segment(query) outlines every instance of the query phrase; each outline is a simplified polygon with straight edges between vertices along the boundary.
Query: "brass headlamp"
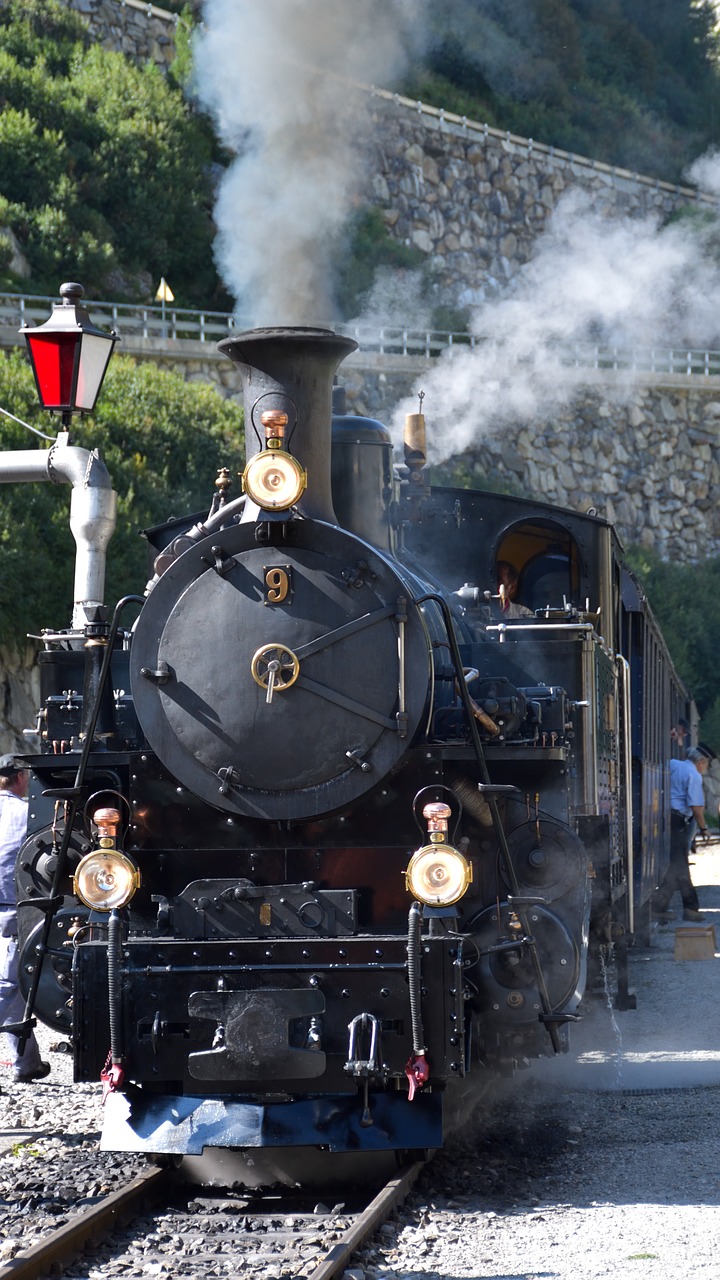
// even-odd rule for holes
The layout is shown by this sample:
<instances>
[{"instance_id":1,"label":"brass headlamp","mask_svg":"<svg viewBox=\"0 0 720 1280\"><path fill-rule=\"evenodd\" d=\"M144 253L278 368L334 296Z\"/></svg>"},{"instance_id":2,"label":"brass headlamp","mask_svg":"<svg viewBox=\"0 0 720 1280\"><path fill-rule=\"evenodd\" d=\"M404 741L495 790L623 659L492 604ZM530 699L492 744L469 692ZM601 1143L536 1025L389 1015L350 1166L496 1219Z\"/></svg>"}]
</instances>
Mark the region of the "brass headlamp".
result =
<instances>
[{"instance_id":1,"label":"brass headlamp","mask_svg":"<svg viewBox=\"0 0 720 1280\"><path fill-rule=\"evenodd\" d=\"M422 904L434 907L443 907L452 905L464 895L472 881L472 867L459 850L447 842L448 822L452 812L450 806L441 802L433 802L425 805L422 811L423 817L428 823L429 842L414 853L405 872L406 889Z\"/></svg>"},{"instance_id":2,"label":"brass headlamp","mask_svg":"<svg viewBox=\"0 0 720 1280\"><path fill-rule=\"evenodd\" d=\"M246 466L242 476L243 489L257 506L264 510L283 511L295 505L305 490L307 483L307 475L300 463L284 449L285 431L289 416L281 410L267 410L260 417L265 432L266 448L251 459Z\"/></svg>"},{"instance_id":3,"label":"brass headlamp","mask_svg":"<svg viewBox=\"0 0 720 1280\"><path fill-rule=\"evenodd\" d=\"M73 878L73 889L76 895L86 906L98 911L111 911L126 906L141 884L140 872L133 860L116 848L116 835L120 820L120 813L114 808L99 808L92 817L98 829L98 847L84 856L78 865Z\"/></svg>"}]
</instances>

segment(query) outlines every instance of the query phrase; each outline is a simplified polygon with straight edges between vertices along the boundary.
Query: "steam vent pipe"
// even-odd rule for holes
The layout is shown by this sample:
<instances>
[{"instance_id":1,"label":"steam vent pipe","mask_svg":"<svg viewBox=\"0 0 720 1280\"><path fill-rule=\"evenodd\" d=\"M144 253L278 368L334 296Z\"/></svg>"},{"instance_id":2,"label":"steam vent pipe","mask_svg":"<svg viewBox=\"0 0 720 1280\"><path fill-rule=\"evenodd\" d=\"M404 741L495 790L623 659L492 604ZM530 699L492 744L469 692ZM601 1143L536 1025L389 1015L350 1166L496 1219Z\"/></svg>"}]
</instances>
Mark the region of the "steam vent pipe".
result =
<instances>
[{"instance_id":1,"label":"steam vent pipe","mask_svg":"<svg viewBox=\"0 0 720 1280\"><path fill-rule=\"evenodd\" d=\"M358 347L355 341L326 329L303 327L267 328L248 331L222 340L217 347L238 366L242 380L245 410L246 462L266 447L261 416L267 410L279 409L288 414L285 447L308 472L307 489L297 503L298 513L304 517L338 523L333 507L331 491L331 437L333 377L341 361Z\"/></svg>"}]
</instances>

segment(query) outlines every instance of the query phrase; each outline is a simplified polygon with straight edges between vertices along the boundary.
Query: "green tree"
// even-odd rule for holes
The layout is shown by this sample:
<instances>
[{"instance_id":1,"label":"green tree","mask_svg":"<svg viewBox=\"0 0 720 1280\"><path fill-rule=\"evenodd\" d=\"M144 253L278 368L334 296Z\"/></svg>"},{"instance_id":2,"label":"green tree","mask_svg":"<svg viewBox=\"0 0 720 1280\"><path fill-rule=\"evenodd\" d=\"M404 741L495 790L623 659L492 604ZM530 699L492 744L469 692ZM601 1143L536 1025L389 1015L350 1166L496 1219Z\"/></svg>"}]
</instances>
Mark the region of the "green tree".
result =
<instances>
[{"instance_id":1,"label":"green tree","mask_svg":"<svg viewBox=\"0 0 720 1280\"><path fill-rule=\"evenodd\" d=\"M193 110L176 83L151 64L139 68L122 55L92 44L87 30L77 15L54 0L12 0L0 10L0 218L13 232L30 266L34 291L55 294L59 279L80 276L90 292L131 300L149 300L161 275L171 280L179 305L228 305L216 276L212 258L212 163L217 153L208 121ZM22 281L9 272L7 251L0 261L0 288L18 288ZM181 75L187 76L186 55Z\"/></svg>"},{"instance_id":2,"label":"green tree","mask_svg":"<svg viewBox=\"0 0 720 1280\"><path fill-rule=\"evenodd\" d=\"M176 516L210 509L218 467L227 466L233 475L243 468L242 410L206 384L184 382L180 376L148 363L136 364L131 358L113 357L95 414L73 426L73 444L99 449L119 496L117 528L108 551L106 601L111 604L124 593L142 591L148 578L148 547L138 531ZM37 634L42 627L67 627L71 618L74 546L68 523L70 488L46 483L3 484L0 516L0 643L21 645L27 633ZM0 359L0 405L53 438L60 423L39 411L32 373L22 354L15 352ZM3 449L32 449L32 440L23 426L1 417Z\"/></svg>"},{"instance_id":3,"label":"green tree","mask_svg":"<svg viewBox=\"0 0 720 1280\"><path fill-rule=\"evenodd\" d=\"M638 548L632 548L629 559L647 594L650 605L658 621L677 669L695 700L702 719L702 737L720 753L720 665L717 660L717 637L720 632L720 558L707 559L696 564L665 563L656 555Z\"/></svg>"},{"instance_id":4,"label":"green tree","mask_svg":"<svg viewBox=\"0 0 720 1280\"><path fill-rule=\"evenodd\" d=\"M414 68L403 89L408 95L538 140L672 181L681 181L687 162L716 142L720 123L720 83L715 11L709 0L604 0L482 0L446 0L431 11L431 35L424 66Z\"/></svg>"}]
</instances>

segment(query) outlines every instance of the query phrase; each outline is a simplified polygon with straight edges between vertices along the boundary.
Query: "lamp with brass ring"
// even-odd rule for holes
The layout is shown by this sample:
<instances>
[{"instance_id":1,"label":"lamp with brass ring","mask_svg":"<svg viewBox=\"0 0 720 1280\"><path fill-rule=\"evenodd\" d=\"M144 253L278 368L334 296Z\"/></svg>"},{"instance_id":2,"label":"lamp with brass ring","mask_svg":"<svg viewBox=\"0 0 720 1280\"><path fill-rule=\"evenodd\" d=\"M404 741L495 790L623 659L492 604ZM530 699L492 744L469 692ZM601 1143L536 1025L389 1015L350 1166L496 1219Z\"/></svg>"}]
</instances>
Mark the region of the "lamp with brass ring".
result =
<instances>
[{"instance_id":1,"label":"lamp with brass ring","mask_svg":"<svg viewBox=\"0 0 720 1280\"><path fill-rule=\"evenodd\" d=\"M77 867L73 879L73 889L77 897L87 906L94 910L109 912L126 906L139 888L141 881L139 869L133 860L115 847L117 830L120 820L119 812L111 808L99 808L92 817L98 829L98 848L92 850L83 857Z\"/></svg>"},{"instance_id":2,"label":"lamp with brass ring","mask_svg":"<svg viewBox=\"0 0 720 1280\"><path fill-rule=\"evenodd\" d=\"M448 822L452 812L449 805L437 802L424 805L423 816L428 822L429 843L423 846L414 853L405 872L406 889L423 905L435 907L451 906L463 897L472 881L472 867L460 851L446 842Z\"/></svg>"},{"instance_id":3,"label":"lamp with brass ring","mask_svg":"<svg viewBox=\"0 0 720 1280\"><path fill-rule=\"evenodd\" d=\"M287 414L279 410L268 410L262 414L261 419L265 431L266 448L248 461L242 476L243 490L257 506L264 510L283 511L293 506L304 493L307 483L307 475L300 463L283 448L285 429L288 419Z\"/></svg>"}]
</instances>

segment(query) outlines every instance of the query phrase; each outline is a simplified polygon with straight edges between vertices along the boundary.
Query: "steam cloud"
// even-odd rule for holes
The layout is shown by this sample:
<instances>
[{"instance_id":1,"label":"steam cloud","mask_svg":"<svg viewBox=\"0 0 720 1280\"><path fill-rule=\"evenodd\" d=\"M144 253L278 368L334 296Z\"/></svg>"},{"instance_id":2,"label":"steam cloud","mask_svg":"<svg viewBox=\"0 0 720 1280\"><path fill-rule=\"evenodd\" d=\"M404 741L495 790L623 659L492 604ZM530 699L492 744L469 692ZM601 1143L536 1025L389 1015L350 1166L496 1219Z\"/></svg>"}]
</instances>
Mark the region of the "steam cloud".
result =
<instances>
[{"instance_id":1,"label":"steam cloud","mask_svg":"<svg viewBox=\"0 0 720 1280\"><path fill-rule=\"evenodd\" d=\"M370 180L361 163L368 131L368 94L354 92L354 84L394 84L429 27L426 0L204 0L205 29L195 45L196 87L200 100L214 112L221 139L236 156L220 182L216 208L218 266L228 287L253 323L326 324L334 318L331 263L354 203L366 203ZM516 276L506 297L479 305L470 323L479 345L442 361L421 382L432 427L429 455L434 462L465 449L484 432L520 418L546 417L570 401L576 388L589 381L584 369L567 367L573 344L594 341L622 348L719 345L717 312L720 278L714 232L681 222L662 227L656 218L617 218L577 190L561 199L530 261ZM377 280L361 320L429 323L417 277L386 273ZM707 192L720 194L720 151L697 160L687 175ZM452 0L447 13L459 31L472 36L469 0ZM393 425L399 439L404 413L418 408L415 394L398 408ZM482 293L483 281L470 293Z\"/></svg>"},{"instance_id":2,"label":"steam cloud","mask_svg":"<svg viewBox=\"0 0 720 1280\"><path fill-rule=\"evenodd\" d=\"M367 94L354 92L353 83L384 85L399 74L418 42L425 0L204 0L204 29L195 48L196 90L201 101L214 113L221 139L237 155L220 183L215 213L218 230L216 255L220 272L241 308L251 313L254 323L326 323L332 319L331 259L354 202L365 185L360 168L361 142L366 129Z\"/></svg>"},{"instance_id":3,"label":"steam cloud","mask_svg":"<svg viewBox=\"0 0 720 1280\"><path fill-rule=\"evenodd\" d=\"M519 419L547 417L571 400L576 389L588 384L587 351L578 348L578 368L573 367L574 346L595 342L627 354L631 348L710 347L719 345L717 301L720 284L717 231L691 220L661 226L657 218L618 218L599 210L590 196L575 190L560 200L542 237L537 241L533 258L516 276L510 297L483 303L472 316L471 328L479 344L443 360L418 383L427 394L426 407L432 426L428 457L435 463L472 445L483 433ZM720 190L720 156L706 157L693 167L692 176L710 190ZM399 441L404 414L418 408L415 394L398 406L392 428Z\"/></svg>"}]
</instances>

